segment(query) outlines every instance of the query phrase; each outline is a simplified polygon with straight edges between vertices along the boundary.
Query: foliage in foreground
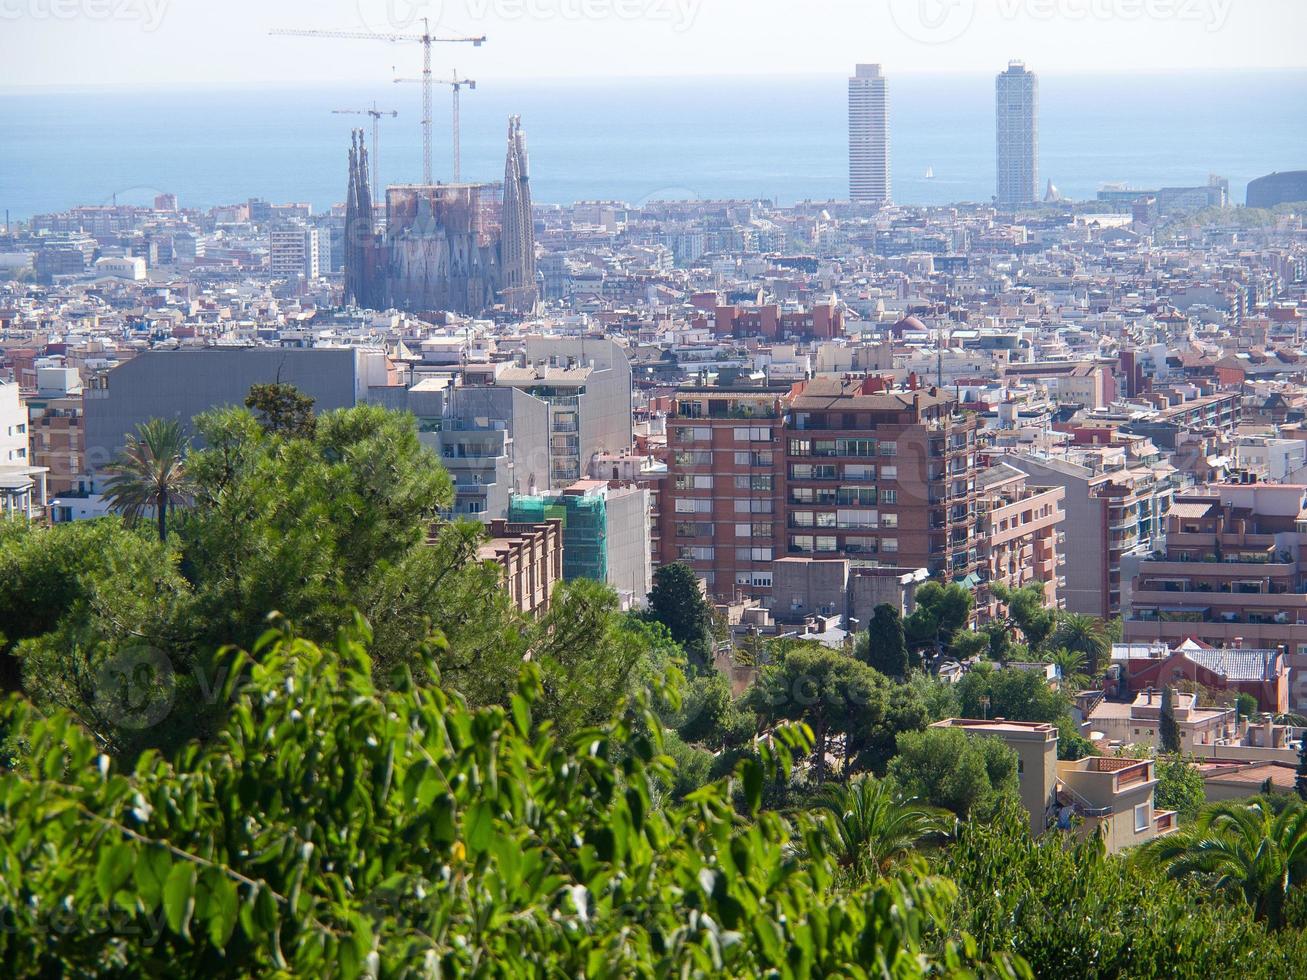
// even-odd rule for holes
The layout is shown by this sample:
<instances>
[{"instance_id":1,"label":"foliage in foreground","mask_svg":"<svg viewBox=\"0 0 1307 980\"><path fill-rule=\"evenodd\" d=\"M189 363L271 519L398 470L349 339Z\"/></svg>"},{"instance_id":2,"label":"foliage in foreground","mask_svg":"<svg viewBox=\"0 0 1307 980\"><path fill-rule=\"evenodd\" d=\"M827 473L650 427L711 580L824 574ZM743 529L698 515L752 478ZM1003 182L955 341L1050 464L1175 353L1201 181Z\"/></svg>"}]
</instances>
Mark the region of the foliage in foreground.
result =
<instances>
[{"instance_id":1,"label":"foliage in foreground","mask_svg":"<svg viewBox=\"0 0 1307 980\"><path fill-rule=\"evenodd\" d=\"M861 888L844 886L817 822L758 811L764 782L787 771L791 752L811 748L805 728L782 728L759 760L746 760L731 780L695 791L681 804L657 809L654 780L667 775L653 716L633 707L617 721L560 738L531 719L540 684L528 672L508 706L471 710L458 698L426 685L374 686L361 622L327 650L283 631L268 632L239 663L226 725L212 743L185 747L170 762L147 750L130 773L119 770L65 712L43 718L14 698L0 716L30 748L27 770L0 773L0 913L11 927L0 932L0 973L6 976L73 974L243 976L285 970L306 976L431 975L626 977L668 975L909 977L990 973L967 938L947 944L937 931L955 894L950 883L914 867ZM736 790L746 803L746 818L729 801ZM1001 975L1024 975L999 957Z\"/></svg>"}]
</instances>

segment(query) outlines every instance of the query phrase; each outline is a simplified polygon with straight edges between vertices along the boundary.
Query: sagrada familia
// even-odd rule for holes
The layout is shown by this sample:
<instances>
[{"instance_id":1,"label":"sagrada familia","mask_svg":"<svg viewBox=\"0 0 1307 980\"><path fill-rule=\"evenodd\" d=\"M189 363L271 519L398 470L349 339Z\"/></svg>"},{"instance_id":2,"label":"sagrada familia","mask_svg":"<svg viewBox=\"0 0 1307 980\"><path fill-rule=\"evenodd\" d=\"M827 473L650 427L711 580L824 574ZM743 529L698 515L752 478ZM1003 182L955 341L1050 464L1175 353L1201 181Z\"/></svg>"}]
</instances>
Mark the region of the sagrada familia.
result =
<instances>
[{"instance_id":1,"label":"sagrada familia","mask_svg":"<svg viewBox=\"0 0 1307 980\"><path fill-rule=\"evenodd\" d=\"M361 130L354 131L349 156L349 182L346 206L344 281L345 302L365 308L479 314L498 305L515 312L531 313L538 303L534 233L526 144L518 116L509 119L507 158L503 184L475 183L389 186L386 191L386 220L384 232L377 232L370 190L368 155Z\"/></svg>"}]
</instances>

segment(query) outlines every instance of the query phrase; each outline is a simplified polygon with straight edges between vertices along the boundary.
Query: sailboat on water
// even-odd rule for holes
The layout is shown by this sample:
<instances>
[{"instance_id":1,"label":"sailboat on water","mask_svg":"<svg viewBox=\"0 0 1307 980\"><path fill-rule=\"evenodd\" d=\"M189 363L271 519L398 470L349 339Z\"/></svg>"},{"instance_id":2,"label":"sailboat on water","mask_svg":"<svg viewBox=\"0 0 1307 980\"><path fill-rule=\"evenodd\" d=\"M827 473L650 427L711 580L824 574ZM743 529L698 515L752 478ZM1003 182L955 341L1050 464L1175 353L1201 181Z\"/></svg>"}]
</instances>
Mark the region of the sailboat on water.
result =
<instances>
[{"instance_id":1,"label":"sailboat on water","mask_svg":"<svg viewBox=\"0 0 1307 980\"><path fill-rule=\"evenodd\" d=\"M935 176L933 166L928 166L924 175L926 180L934 180Z\"/></svg>"}]
</instances>

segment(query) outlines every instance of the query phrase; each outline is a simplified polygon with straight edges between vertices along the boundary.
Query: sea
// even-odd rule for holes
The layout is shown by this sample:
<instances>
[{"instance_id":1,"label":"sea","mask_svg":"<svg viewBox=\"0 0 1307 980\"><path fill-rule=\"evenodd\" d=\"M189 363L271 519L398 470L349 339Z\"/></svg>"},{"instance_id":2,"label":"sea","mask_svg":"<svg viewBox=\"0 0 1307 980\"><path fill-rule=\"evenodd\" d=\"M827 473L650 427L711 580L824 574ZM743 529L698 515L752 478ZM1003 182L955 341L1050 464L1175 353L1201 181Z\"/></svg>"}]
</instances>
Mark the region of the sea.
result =
<instances>
[{"instance_id":1,"label":"sea","mask_svg":"<svg viewBox=\"0 0 1307 980\"><path fill-rule=\"evenodd\" d=\"M19 218L82 204L149 203L157 192L177 193L182 206L199 208L257 197L277 202L306 201L321 210L344 199L350 128L372 129L367 116L336 113L376 105L400 113L380 123L379 165L382 182L414 182L421 177L420 86L337 84L298 88L0 89L0 208ZM603 199L637 204L658 199L766 198L782 204L847 197L846 75L569 80L491 80L462 93L462 179L501 179L508 115L520 113L529 144L534 199L544 204ZM1040 187L1050 179L1067 199L1089 199L1107 183L1143 189L1201 184L1214 174L1230 179L1233 201L1242 203L1248 181L1271 171L1307 168L1307 70L1041 76L1039 128ZM889 79L893 198L904 205L990 201L994 192L994 75L904 74ZM433 126L435 178L450 179L450 91L437 88Z\"/></svg>"}]
</instances>

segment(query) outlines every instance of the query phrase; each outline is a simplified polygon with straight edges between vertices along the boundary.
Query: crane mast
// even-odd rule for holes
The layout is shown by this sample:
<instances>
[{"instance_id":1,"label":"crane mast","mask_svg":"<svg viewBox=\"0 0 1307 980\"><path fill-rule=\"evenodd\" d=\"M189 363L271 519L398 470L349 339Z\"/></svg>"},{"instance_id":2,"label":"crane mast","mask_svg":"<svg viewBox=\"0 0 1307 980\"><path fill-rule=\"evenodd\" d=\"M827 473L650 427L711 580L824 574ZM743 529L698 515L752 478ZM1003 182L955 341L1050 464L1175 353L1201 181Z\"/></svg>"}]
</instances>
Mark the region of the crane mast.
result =
<instances>
[{"instance_id":1,"label":"crane mast","mask_svg":"<svg viewBox=\"0 0 1307 980\"><path fill-rule=\"evenodd\" d=\"M367 31L336 31L293 29L274 29L268 33L275 36L286 36L386 41L392 43L420 43L423 48L423 117L422 121L423 137L423 179L426 184L432 183L432 84L431 45L437 43L470 43L478 47L486 42L486 36L453 37L437 37L432 35L428 19L423 17L423 30L421 34L380 33Z\"/></svg>"},{"instance_id":2,"label":"crane mast","mask_svg":"<svg viewBox=\"0 0 1307 980\"><path fill-rule=\"evenodd\" d=\"M452 156L453 160L452 181L458 184L461 180L461 136L460 91L465 84L469 89L475 90L477 82L473 80L458 77L456 70L451 79L430 79L425 76L421 79L403 78L395 79L395 83L423 83L425 92L434 84L448 85L452 87ZM428 109L427 116L431 115Z\"/></svg>"}]
</instances>

